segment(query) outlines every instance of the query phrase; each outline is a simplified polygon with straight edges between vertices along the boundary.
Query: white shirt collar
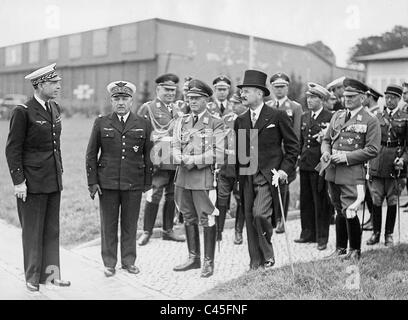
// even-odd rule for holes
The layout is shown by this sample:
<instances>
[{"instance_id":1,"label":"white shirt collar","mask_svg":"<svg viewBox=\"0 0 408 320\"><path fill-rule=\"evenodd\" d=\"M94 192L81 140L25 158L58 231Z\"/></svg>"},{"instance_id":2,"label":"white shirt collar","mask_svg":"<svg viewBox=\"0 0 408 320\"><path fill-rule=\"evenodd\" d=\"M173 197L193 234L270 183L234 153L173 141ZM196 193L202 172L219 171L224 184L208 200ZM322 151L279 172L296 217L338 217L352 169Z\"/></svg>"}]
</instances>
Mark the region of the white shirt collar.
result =
<instances>
[{"instance_id":1,"label":"white shirt collar","mask_svg":"<svg viewBox=\"0 0 408 320\"><path fill-rule=\"evenodd\" d=\"M130 110L128 113L123 116L124 119L125 124L130 114ZM120 122L121 120L121 118L122 116L121 116L116 113L116 114L118 118Z\"/></svg>"},{"instance_id":2,"label":"white shirt collar","mask_svg":"<svg viewBox=\"0 0 408 320\"><path fill-rule=\"evenodd\" d=\"M317 116L313 117L316 119L320 114L323 109L323 107L321 107L318 111L314 112L315 111L312 111L312 115L314 114Z\"/></svg>"},{"instance_id":3,"label":"white shirt collar","mask_svg":"<svg viewBox=\"0 0 408 320\"><path fill-rule=\"evenodd\" d=\"M280 108L288 98L286 95L284 98L280 99L278 99L279 105Z\"/></svg>"},{"instance_id":4,"label":"white shirt collar","mask_svg":"<svg viewBox=\"0 0 408 320\"><path fill-rule=\"evenodd\" d=\"M158 99L163 105L169 109L172 109L172 103L167 103L169 104L164 103L159 97L157 97L157 101Z\"/></svg>"},{"instance_id":5,"label":"white shirt collar","mask_svg":"<svg viewBox=\"0 0 408 320\"><path fill-rule=\"evenodd\" d=\"M258 119L263 106L263 103L260 104L260 105L255 108L255 110L251 109L250 108L250 113L251 121L254 117L253 116L253 113L255 113L255 119Z\"/></svg>"},{"instance_id":6,"label":"white shirt collar","mask_svg":"<svg viewBox=\"0 0 408 320\"><path fill-rule=\"evenodd\" d=\"M398 107L397 107L392 110L388 109L387 107L386 110L388 114L389 114L391 110L391 115L393 116L398 110Z\"/></svg>"},{"instance_id":7,"label":"white shirt collar","mask_svg":"<svg viewBox=\"0 0 408 320\"><path fill-rule=\"evenodd\" d=\"M43 107L46 112L47 110L47 109L45 105L45 101L43 100L34 93L34 97L41 105Z\"/></svg>"},{"instance_id":8,"label":"white shirt collar","mask_svg":"<svg viewBox=\"0 0 408 320\"><path fill-rule=\"evenodd\" d=\"M202 117L207 110L205 109L204 111L198 114L198 120L197 121ZM196 113L193 113L193 118L195 114Z\"/></svg>"},{"instance_id":9,"label":"white shirt collar","mask_svg":"<svg viewBox=\"0 0 408 320\"><path fill-rule=\"evenodd\" d=\"M358 108L353 110L349 110L350 112L350 118L353 118L359 111L360 113L360 110L364 107L362 106Z\"/></svg>"}]
</instances>

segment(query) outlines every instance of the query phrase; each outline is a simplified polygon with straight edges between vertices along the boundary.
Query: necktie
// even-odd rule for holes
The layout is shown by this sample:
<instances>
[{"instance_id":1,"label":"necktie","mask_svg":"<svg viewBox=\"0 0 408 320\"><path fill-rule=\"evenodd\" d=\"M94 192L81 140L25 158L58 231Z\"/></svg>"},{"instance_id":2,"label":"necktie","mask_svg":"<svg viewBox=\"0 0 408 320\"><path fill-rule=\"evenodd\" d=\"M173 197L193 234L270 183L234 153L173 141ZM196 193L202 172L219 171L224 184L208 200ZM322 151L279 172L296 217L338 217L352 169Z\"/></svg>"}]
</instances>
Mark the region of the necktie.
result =
<instances>
[{"instance_id":1,"label":"necktie","mask_svg":"<svg viewBox=\"0 0 408 320\"><path fill-rule=\"evenodd\" d=\"M46 100L45 104L47 111L51 116L51 111L49 102L47 101Z\"/></svg>"},{"instance_id":2,"label":"necktie","mask_svg":"<svg viewBox=\"0 0 408 320\"><path fill-rule=\"evenodd\" d=\"M347 113L346 117L345 122L349 121L351 117L351 112L349 111L347 111Z\"/></svg>"},{"instance_id":3,"label":"necktie","mask_svg":"<svg viewBox=\"0 0 408 320\"><path fill-rule=\"evenodd\" d=\"M125 126L124 118L125 117L121 116L121 120L122 130L126 127Z\"/></svg>"},{"instance_id":4,"label":"necktie","mask_svg":"<svg viewBox=\"0 0 408 320\"><path fill-rule=\"evenodd\" d=\"M252 125L254 128L257 120L256 117L256 113L254 112L252 112L252 118L251 116Z\"/></svg>"},{"instance_id":5,"label":"necktie","mask_svg":"<svg viewBox=\"0 0 408 320\"><path fill-rule=\"evenodd\" d=\"M224 114L225 108L222 102L220 105L220 108L221 114Z\"/></svg>"},{"instance_id":6,"label":"necktie","mask_svg":"<svg viewBox=\"0 0 408 320\"><path fill-rule=\"evenodd\" d=\"M193 126L197 123L198 119L198 115L194 115L193 118Z\"/></svg>"},{"instance_id":7,"label":"necktie","mask_svg":"<svg viewBox=\"0 0 408 320\"><path fill-rule=\"evenodd\" d=\"M276 104L276 108L279 108L279 101L277 101Z\"/></svg>"}]
</instances>

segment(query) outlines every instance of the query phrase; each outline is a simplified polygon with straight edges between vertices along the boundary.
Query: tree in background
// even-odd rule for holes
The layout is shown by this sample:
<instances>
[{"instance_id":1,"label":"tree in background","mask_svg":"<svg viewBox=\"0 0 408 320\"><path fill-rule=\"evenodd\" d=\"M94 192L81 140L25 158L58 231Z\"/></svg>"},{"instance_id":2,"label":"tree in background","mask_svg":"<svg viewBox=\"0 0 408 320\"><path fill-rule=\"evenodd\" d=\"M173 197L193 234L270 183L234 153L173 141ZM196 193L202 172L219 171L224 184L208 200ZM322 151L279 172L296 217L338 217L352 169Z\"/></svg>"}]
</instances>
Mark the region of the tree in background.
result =
<instances>
[{"instance_id":1,"label":"tree in background","mask_svg":"<svg viewBox=\"0 0 408 320\"><path fill-rule=\"evenodd\" d=\"M317 54L328 60L334 65L336 64L336 58L334 53L329 46L328 46L321 41L317 41L309 44L306 44L306 47L309 48Z\"/></svg>"},{"instance_id":2,"label":"tree in background","mask_svg":"<svg viewBox=\"0 0 408 320\"><path fill-rule=\"evenodd\" d=\"M386 32L379 36L371 36L359 39L356 45L353 46L350 50L350 57L348 63L353 64L356 62L355 57L373 54L402 48L408 46L408 27L400 26L396 25L390 32Z\"/></svg>"}]
</instances>

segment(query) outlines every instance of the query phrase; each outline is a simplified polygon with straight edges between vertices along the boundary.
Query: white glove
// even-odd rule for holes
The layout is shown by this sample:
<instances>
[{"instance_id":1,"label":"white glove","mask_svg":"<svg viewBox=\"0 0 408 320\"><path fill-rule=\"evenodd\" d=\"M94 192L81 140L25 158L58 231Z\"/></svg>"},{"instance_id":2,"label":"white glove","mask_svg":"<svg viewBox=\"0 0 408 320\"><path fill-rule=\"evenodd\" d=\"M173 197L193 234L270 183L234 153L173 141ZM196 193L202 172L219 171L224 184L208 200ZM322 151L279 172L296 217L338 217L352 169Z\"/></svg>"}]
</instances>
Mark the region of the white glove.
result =
<instances>
[{"instance_id":1,"label":"white glove","mask_svg":"<svg viewBox=\"0 0 408 320\"><path fill-rule=\"evenodd\" d=\"M14 186L14 193L17 198L21 198L25 203L27 196L27 187L25 181L23 183Z\"/></svg>"},{"instance_id":2,"label":"white glove","mask_svg":"<svg viewBox=\"0 0 408 320\"><path fill-rule=\"evenodd\" d=\"M281 170L276 171L276 169L273 169L272 172L273 173L272 180L272 185L276 187L278 186L280 180L282 182L287 182L288 175L287 174L285 171Z\"/></svg>"}]
</instances>

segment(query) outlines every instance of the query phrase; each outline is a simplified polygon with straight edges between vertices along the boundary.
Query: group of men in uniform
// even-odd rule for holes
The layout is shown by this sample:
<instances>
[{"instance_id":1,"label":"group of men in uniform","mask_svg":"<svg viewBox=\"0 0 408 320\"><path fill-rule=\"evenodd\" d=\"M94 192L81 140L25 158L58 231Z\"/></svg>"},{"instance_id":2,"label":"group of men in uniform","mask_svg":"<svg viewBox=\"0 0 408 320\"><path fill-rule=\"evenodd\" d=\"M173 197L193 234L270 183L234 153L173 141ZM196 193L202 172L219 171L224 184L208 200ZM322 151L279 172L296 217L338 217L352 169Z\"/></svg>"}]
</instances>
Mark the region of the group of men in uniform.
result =
<instances>
[{"instance_id":1,"label":"group of men in uniform","mask_svg":"<svg viewBox=\"0 0 408 320\"><path fill-rule=\"evenodd\" d=\"M287 98L290 78L282 71L271 76L270 83L275 99L264 102L271 93L266 85L267 75L259 70L246 70L239 92L228 99L231 92L231 80L223 74L215 78L212 88L201 80L186 78L183 87L183 100L175 101L179 78L170 72L156 78L156 98L140 106L136 114L131 111L137 86L127 81L114 81L107 85L113 112L98 117L94 122L86 153L86 167L89 191L92 199L99 195L101 226L101 252L107 278L114 275L117 262L118 226L120 220L121 267L131 274L140 272L136 265L136 232L142 193L146 193L143 227L144 232L138 242L140 246L148 244L152 233L161 200L164 192L162 239L180 242L187 240L188 260L172 270L179 271L201 268L201 277L208 277L214 274L215 242L221 240L226 217L230 211L230 198L232 192L237 203L234 244L242 244L244 222L246 226L251 269L270 268L276 263L271 240L273 230L283 234L289 202L289 183L295 180L298 165L300 174L300 189L301 233L297 243L316 242L319 250L326 250L329 231L331 203L336 213L336 250L329 257L360 258L361 230L357 210L366 199L372 219L373 234L367 244L379 243L381 228L381 206L385 197L388 205L384 244L391 245L396 215L396 203L406 174L408 113L397 108L406 86L390 85L385 92L386 107L382 113L378 111L377 103L381 94L357 80L343 77L325 87L309 81L307 91L307 111L303 113L301 105ZM61 119L60 108L54 100L60 89L60 80L54 64L38 70L27 76L34 86L34 97L25 104L16 108L11 119L6 154L17 197L18 211L23 231L24 262L27 288L35 292L46 279L50 266L56 266L58 274L50 280L54 285L69 286L70 282L59 279L59 207L62 184L62 164L60 148ZM176 212L184 222L185 237L176 234L173 229ZM204 228L204 258L201 264L199 226Z\"/></svg>"}]
</instances>

